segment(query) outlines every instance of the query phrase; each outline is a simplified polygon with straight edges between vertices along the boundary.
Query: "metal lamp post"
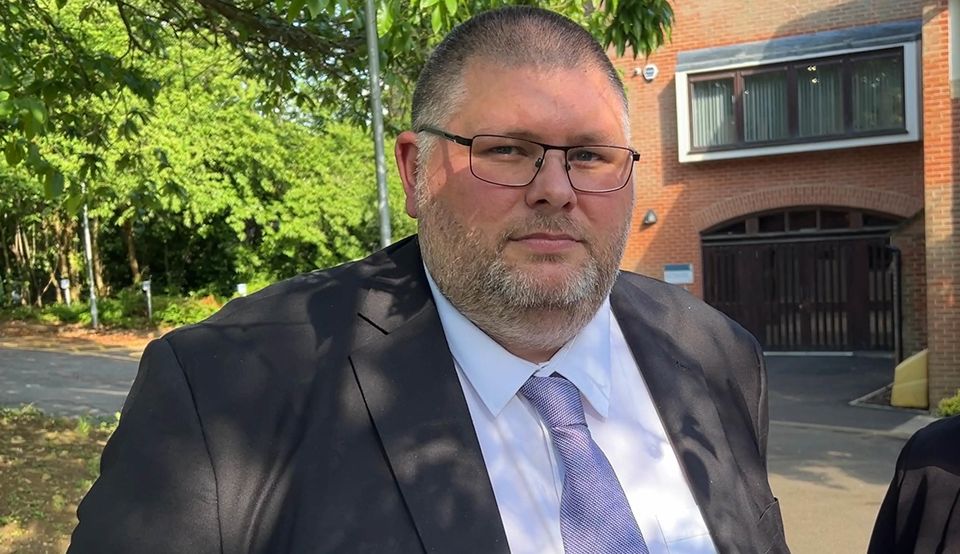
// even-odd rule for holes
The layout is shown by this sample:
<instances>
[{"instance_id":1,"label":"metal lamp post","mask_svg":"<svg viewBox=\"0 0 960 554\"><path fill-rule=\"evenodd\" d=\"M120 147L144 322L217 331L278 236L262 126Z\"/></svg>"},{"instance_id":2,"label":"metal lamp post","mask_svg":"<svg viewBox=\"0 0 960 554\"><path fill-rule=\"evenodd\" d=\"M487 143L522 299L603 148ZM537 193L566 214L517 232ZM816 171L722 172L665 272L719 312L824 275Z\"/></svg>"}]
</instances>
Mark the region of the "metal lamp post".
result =
<instances>
[{"instance_id":1,"label":"metal lamp post","mask_svg":"<svg viewBox=\"0 0 960 554\"><path fill-rule=\"evenodd\" d=\"M391 227L386 178L386 171L384 155L383 124L380 83L379 78L379 52L376 22L376 6L374 0L366 0L366 27L369 67L369 76L373 130L375 149L376 175L378 191L378 209L380 221L380 227L381 247L387 247L391 241Z\"/></svg>"},{"instance_id":2,"label":"metal lamp post","mask_svg":"<svg viewBox=\"0 0 960 554\"><path fill-rule=\"evenodd\" d=\"M81 189L84 196L83 212L83 225L85 256L89 287L91 320L93 328L98 330L99 326L97 303L93 268L91 239L89 227L88 209L85 196L86 192L86 185L82 182Z\"/></svg>"}]
</instances>

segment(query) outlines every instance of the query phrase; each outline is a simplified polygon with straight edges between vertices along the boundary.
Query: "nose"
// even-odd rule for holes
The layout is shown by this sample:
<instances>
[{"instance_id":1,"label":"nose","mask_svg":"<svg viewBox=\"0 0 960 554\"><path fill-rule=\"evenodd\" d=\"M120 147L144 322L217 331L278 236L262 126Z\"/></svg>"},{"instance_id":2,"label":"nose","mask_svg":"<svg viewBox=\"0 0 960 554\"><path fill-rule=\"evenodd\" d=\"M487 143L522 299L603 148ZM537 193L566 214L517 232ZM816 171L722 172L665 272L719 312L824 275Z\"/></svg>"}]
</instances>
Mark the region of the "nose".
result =
<instances>
[{"instance_id":1,"label":"nose","mask_svg":"<svg viewBox=\"0 0 960 554\"><path fill-rule=\"evenodd\" d=\"M529 207L537 209L570 210L577 204L577 193L572 187L569 179L567 162L565 152L558 151L551 153L548 149L537 163L538 171L534 179L526 189L525 199ZM557 159L553 161L548 160L552 153Z\"/></svg>"}]
</instances>

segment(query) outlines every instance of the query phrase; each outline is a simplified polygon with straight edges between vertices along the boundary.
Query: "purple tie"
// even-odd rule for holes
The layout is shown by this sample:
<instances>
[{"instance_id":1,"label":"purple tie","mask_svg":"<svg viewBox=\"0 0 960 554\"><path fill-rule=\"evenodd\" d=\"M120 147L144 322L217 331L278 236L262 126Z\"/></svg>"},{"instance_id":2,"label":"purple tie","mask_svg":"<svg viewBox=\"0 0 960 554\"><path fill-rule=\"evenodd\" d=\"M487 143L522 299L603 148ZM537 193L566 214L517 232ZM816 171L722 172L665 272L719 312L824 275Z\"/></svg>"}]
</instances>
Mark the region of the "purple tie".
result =
<instances>
[{"instance_id":1,"label":"purple tie","mask_svg":"<svg viewBox=\"0 0 960 554\"><path fill-rule=\"evenodd\" d=\"M629 506L626 496L609 462L587 428L580 392L574 384L560 376L532 377L521 387L520 392L536 409L550 429L554 445L560 456L565 471L560 506L561 532L565 554L649 554L648 548Z\"/></svg>"}]
</instances>

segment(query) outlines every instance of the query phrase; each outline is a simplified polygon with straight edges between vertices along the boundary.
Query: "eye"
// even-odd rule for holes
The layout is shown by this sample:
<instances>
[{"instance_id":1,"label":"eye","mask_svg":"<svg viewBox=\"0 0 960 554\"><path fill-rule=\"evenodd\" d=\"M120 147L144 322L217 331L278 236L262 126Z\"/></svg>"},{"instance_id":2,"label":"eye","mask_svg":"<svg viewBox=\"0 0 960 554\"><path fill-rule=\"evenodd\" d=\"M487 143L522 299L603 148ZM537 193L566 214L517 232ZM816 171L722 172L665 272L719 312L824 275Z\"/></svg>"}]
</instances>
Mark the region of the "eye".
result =
<instances>
[{"instance_id":1,"label":"eye","mask_svg":"<svg viewBox=\"0 0 960 554\"><path fill-rule=\"evenodd\" d=\"M608 157L601 149L583 148L579 148L570 151L568 155L568 161L572 163L582 164L599 163L608 162Z\"/></svg>"},{"instance_id":2,"label":"eye","mask_svg":"<svg viewBox=\"0 0 960 554\"><path fill-rule=\"evenodd\" d=\"M537 145L520 139L512 139L508 137L488 136L479 136L474 138L473 147L473 156L502 160L524 160L539 157L538 153L540 149Z\"/></svg>"},{"instance_id":3,"label":"eye","mask_svg":"<svg viewBox=\"0 0 960 554\"><path fill-rule=\"evenodd\" d=\"M514 145L498 145L490 148L488 152L492 154L505 155L515 155L522 154L521 149Z\"/></svg>"}]
</instances>

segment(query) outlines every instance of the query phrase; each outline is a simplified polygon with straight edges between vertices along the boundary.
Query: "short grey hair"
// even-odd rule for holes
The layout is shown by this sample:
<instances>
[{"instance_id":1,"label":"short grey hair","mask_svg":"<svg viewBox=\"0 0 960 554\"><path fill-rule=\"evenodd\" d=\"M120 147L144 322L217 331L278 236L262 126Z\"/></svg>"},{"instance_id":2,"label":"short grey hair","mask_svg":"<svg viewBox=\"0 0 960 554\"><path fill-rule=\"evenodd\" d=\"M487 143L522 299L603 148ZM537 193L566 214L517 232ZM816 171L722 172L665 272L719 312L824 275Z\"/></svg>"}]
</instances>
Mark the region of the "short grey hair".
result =
<instances>
[{"instance_id":1,"label":"short grey hair","mask_svg":"<svg viewBox=\"0 0 960 554\"><path fill-rule=\"evenodd\" d=\"M616 92L623 106L624 131L629 134L627 111L628 103L622 80L604 50L592 35L577 23L561 15L544 9L527 6L510 6L480 13L452 30L431 54L420 74L414 92L412 106L412 122L414 131L426 126L443 127L463 101L464 93L463 70L471 60L490 60L498 65L508 67L528 66L538 69L568 69L586 66L596 68L605 74L612 90ZM425 161L434 142L434 137L422 134L418 140L421 162Z\"/></svg>"}]
</instances>

